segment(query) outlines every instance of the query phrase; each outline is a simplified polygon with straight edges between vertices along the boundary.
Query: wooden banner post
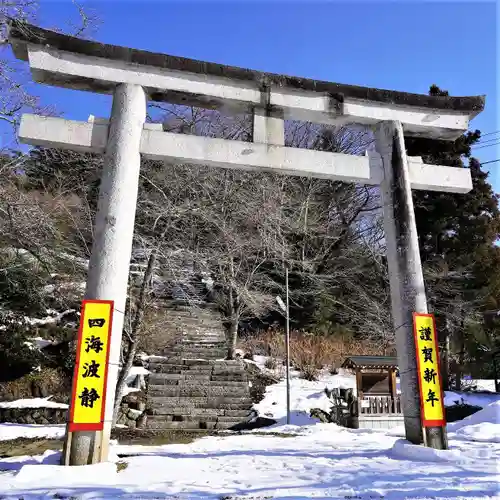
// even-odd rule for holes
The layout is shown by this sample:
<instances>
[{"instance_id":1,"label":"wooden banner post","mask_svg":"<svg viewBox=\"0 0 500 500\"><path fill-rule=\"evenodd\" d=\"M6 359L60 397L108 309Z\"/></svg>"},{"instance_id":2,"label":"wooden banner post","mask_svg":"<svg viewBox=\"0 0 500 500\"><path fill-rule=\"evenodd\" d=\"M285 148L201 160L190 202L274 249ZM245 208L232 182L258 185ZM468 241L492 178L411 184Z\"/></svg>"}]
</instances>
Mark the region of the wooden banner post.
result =
<instances>
[{"instance_id":1,"label":"wooden banner post","mask_svg":"<svg viewBox=\"0 0 500 500\"><path fill-rule=\"evenodd\" d=\"M101 436L104 424L108 368L114 303L108 300L84 300L82 306L73 380L71 402L67 429L69 438L63 453L63 464L68 466L71 437L72 432L93 432L97 434L96 439L100 441L94 447L94 452L88 463L100 462Z\"/></svg>"},{"instance_id":2,"label":"wooden banner post","mask_svg":"<svg viewBox=\"0 0 500 500\"><path fill-rule=\"evenodd\" d=\"M433 314L425 314L413 313L413 327L417 359L418 380L420 392L421 410L421 416L423 431L424 445L439 449L447 449L446 425L443 389L439 365L439 356L436 325Z\"/></svg>"}]
</instances>

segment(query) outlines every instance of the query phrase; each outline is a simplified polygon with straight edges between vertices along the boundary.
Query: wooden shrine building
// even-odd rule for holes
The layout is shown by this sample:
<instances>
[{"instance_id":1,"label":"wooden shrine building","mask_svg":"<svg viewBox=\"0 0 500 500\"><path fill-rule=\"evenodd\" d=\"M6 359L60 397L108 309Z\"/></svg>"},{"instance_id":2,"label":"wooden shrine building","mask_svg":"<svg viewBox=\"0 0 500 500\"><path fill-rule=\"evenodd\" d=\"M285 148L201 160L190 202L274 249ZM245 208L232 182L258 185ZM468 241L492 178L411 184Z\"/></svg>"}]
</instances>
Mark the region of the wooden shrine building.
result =
<instances>
[{"instance_id":1,"label":"wooden shrine building","mask_svg":"<svg viewBox=\"0 0 500 500\"><path fill-rule=\"evenodd\" d=\"M392 428L403 424L403 415L400 398L397 392L396 378L398 369L397 358L389 356L350 356L342 363L342 368L354 372L356 379L356 395L350 407L351 419L351 426L355 428Z\"/></svg>"}]
</instances>

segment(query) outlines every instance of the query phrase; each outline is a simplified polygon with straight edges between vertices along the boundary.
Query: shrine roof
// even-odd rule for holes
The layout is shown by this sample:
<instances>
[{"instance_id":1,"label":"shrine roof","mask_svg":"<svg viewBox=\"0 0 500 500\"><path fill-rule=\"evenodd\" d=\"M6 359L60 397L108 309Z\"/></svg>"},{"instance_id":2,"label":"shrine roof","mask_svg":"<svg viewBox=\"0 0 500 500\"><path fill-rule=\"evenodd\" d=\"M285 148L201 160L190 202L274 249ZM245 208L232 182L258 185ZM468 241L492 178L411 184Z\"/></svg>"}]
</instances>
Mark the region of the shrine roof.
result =
<instances>
[{"instance_id":1,"label":"shrine roof","mask_svg":"<svg viewBox=\"0 0 500 500\"><path fill-rule=\"evenodd\" d=\"M343 368L380 368L382 369L397 368L398 364L397 357L393 356L348 356L342 365Z\"/></svg>"}]
</instances>

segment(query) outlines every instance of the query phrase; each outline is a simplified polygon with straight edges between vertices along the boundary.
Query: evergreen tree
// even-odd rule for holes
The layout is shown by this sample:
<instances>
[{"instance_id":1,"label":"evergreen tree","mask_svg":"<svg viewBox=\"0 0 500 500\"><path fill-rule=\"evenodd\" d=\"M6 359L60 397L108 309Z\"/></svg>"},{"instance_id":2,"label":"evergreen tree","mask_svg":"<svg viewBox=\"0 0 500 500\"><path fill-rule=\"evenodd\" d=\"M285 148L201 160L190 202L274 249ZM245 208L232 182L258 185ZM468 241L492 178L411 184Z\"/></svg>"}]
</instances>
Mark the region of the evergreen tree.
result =
<instances>
[{"instance_id":1,"label":"evergreen tree","mask_svg":"<svg viewBox=\"0 0 500 500\"><path fill-rule=\"evenodd\" d=\"M460 382L459 372L467 357L467 344L472 333L485 329L473 324L475 320L482 322L482 312L487 306L493 292L492 285L498 273L497 261L494 244L500 236L500 215L497 197L488 181L488 173L482 170L481 165L475 158L471 158L471 147L480 140L480 131L476 130L465 134L454 142L417 138L406 138L407 153L411 156L422 156L425 163L464 168L464 159L468 158L474 188L467 194L439 193L419 191L413 193L421 256L427 277L429 302L437 317L445 358L450 345L454 343L457 388ZM449 93L434 85L430 89L430 95L445 96ZM447 366L443 367L446 383ZM449 365L446 359L444 365Z\"/></svg>"}]
</instances>

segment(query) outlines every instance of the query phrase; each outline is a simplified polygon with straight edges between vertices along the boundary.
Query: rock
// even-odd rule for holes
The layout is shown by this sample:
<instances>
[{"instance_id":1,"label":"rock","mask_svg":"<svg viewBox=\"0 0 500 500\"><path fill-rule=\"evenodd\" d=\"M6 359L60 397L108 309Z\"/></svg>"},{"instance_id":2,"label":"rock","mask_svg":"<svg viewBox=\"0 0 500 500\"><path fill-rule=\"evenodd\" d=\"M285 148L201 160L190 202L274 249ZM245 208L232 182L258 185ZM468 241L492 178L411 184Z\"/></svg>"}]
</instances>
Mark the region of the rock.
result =
<instances>
[{"instance_id":1,"label":"rock","mask_svg":"<svg viewBox=\"0 0 500 500\"><path fill-rule=\"evenodd\" d=\"M117 419L116 423L122 425L126 425L128 420L126 414L122 413L119 413Z\"/></svg>"},{"instance_id":2,"label":"rock","mask_svg":"<svg viewBox=\"0 0 500 500\"><path fill-rule=\"evenodd\" d=\"M277 423L277 421L273 419L264 417L257 417L251 421L239 423L229 428L229 430L236 431L251 430L266 427L273 425Z\"/></svg>"},{"instance_id":3,"label":"rock","mask_svg":"<svg viewBox=\"0 0 500 500\"><path fill-rule=\"evenodd\" d=\"M135 421L141 416L142 412L142 411L139 410L129 409L127 415L128 418L134 421Z\"/></svg>"},{"instance_id":4,"label":"rock","mask_svg":"<svg viewBox=\"0 0 500 500\"><path fill-rule=\"evenodd\" d=\"M245 370L251 383L250 392L250 396L253 403L258 403L263 399L267 386L271 385L279 381L275 378L263 373L258 367L252 363L245 363Z\"/></svg>"},{"instance_id":5,"label":"rock","mask_svg":"<svg viewBox=\"0 0 500 500\"><path fill-rule=\"evenodd\" d=\"M33 418L32 415L28 414L24 417L24 421L28 424L36 424L36 422Z\"/></svg>"},{"instance_id":6,"label":"rock","mask_svg":"<svg viewBox=\"0 0 500 500\"><path fill-rule=\"evenodd\" d=\"M142 428L146 426L147 421L147 417L146 413L144 413L137 419L136 423L136 427L138 428Z\"/></svg>"},{"instance_id":7,"label":"rock","mask_svg":"<svg viewBox=\"0 0 500 500\"><path fill-rule=\"evenodd\" d=\"M137 393L136 392L132 392L123 397L122 401L122 405L125 404L127 404L136 403L138 399Z\"/></svg>"}]
</instances>

